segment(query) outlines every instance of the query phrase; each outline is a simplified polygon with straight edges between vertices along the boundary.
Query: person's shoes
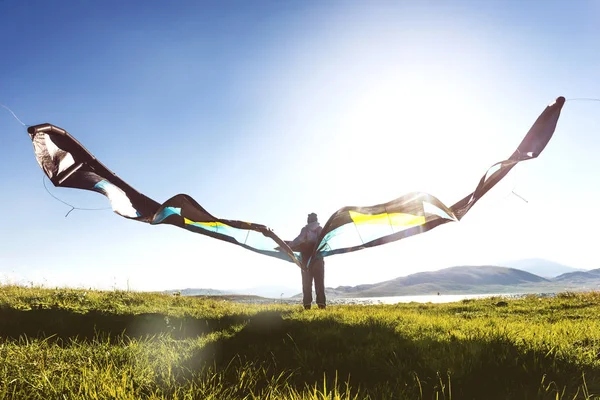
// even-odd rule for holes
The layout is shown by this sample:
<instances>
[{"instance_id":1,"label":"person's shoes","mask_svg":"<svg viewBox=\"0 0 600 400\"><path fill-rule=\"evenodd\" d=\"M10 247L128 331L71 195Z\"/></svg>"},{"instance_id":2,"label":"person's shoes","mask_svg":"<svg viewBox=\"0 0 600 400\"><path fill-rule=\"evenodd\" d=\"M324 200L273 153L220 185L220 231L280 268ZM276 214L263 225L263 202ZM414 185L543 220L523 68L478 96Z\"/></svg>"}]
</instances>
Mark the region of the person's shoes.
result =
<instances>
[{"instance_id":1,"label":"person's shoes","mask_svg":"<svg viewBox=\"0 0 600 400\"><path fill-rule=\"evenodd\" d=\"M318 304L318 308L321 309L325 309L326 307L326 305L324 304Z\"/></svg>"},{"instance_id":2,"label":"person's shoes","mask_svg":"<svg viewBox=\"0 0 600 400\"><path fill-rule=\"evenodd\" d=\"M311 305L310 304L308 305L304 305L304 309L308 310L311 309Z\"/></svg>"}]
</instances>

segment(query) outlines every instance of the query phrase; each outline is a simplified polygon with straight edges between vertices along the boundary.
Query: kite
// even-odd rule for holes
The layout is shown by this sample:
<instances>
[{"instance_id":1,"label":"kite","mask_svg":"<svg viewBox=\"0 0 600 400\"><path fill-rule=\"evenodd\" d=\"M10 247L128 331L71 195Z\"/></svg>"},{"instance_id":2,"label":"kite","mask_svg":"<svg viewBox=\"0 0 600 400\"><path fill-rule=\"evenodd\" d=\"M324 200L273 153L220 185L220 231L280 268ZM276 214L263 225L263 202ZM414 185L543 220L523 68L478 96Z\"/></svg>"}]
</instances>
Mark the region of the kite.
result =
<instances>
[{"instance_id":1,"label":"kite","mask_svg":"<svg viewBox=\"0 0 600 400\"><path fill-rule=\"evenodd\" d=\"M537 158L549 142L555 130L565 98L561 96L545 108L534 123L518 147L510 157L491 166L479 182L474 191L449 207L434 196L423 192L412 192L382 204L362 207L345 206L332 214L323 227L322 233L306 259L302 260L302 252L292 249L267 226L244 221L223 219L213 216L191 197L185 194L177 194L161 204L137 191L105 166L65 130L48 123L27 127L38 164L55 187L66 187L94 191L102 194L109 199L113 211L122 217L154 225L169 224L200 234L228 242L258 253L294 263L303 269L309 268L311 259L317 255L324 257L350 252L381 245L426 232L445 223L460 221L484 194L498 183L519 162Z\"/></svg>"}]
</instances>

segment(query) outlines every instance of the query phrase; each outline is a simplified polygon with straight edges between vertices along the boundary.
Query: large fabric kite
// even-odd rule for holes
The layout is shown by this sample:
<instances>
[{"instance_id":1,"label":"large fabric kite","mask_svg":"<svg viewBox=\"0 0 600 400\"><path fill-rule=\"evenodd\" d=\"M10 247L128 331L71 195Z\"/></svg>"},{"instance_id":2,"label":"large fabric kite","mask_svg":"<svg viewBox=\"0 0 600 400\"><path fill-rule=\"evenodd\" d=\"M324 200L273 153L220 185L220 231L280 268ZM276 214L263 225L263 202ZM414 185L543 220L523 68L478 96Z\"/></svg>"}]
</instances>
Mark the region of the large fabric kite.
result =
<instances>
[{"instance_id":1,"label":"large fabric kite","mask_svg":"<svg viewBox=\"0 0 600 400\"><path fill-rule=\"evenodd\" d=\"M106 196L110 201L113 211L126 218L152 224L169 224L241 246L249 250L295 263L301 268L306 268L317 253L324 257L385 244L425 232L446 223L460 221L479 199L502 179L519 162L537 158L546 146L555 130L565 98L559 96L540 115L515 151L508 159L498 162L490 167L473 192L449 207L432 195L421 192L409 193L383 204L363 207L344 207L333 213L324 226L320 237L306 260L302 260L300 252L293 250L269 228L260 224L218 218L212 215L188 195L178 194L161 204L139 192L106 167L65 130L47 123L29 127L28 132L31 138L36 158L41 168L56 187L67 187L96 191Z\"/></svg>"}]
</instances>

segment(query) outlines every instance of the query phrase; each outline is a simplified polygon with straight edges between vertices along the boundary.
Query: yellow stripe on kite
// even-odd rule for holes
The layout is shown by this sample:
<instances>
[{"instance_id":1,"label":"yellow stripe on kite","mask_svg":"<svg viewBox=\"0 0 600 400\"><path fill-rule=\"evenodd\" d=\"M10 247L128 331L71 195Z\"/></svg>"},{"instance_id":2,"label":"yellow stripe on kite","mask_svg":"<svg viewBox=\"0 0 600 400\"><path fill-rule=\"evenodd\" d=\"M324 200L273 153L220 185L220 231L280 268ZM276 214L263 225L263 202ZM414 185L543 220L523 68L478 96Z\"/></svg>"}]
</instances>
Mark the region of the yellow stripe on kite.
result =
<instances>
[{"instance_id":1,"label":"yellow stripe on kite","mask_svg":"<svg viewBox=\"0 0 600 400\"><path fill-rule=\"evenodd\" d=\"M350 216L355 224L381 224L397 226L411 226L420 225L425 223L425 217L404 213L387 213L371 215L369 214L364 214L353 211L349 211Z\"/></svg>"},{"instance_id":2,"label":"yellow stripe on kite","mask_svg":"<svg viewBox=\"0 0 600 400\"><path fill-rule=\"evenodd\" d=\"M191 220L184 217L184 220L185 224L192 225L201 225L209 227L215 227L222 226L227 227L229 226L225 224L220 222L196 222Z\"/></svg>"}]
</instances>

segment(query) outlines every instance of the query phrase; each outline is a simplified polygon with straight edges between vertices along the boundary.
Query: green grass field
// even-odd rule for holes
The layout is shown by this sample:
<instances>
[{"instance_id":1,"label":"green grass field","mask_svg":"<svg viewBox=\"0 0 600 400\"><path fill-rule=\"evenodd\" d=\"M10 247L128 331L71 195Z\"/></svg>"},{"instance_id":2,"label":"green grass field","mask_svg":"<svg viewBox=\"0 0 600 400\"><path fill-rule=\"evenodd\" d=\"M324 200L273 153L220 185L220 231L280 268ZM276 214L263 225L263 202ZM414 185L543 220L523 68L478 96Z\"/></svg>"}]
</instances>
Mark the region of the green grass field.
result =
<instances>
[{"instance_id":1,"label":"green grass field","mask_svg":"<svg viewBox=\"0 0 600 400\"><path fill-rule=\"evenodd\" d=\"M600 293L564 293L555 298L531 297L513 300L492 298L447 304L410 304L359 306L332 306L325 310L303 310L300 306L278 305L245 305L220 300L117 291L93 291L2 286L0 290L0 399L285 399L585 399L600 396Z\"/></svg>"}]
</instances>

